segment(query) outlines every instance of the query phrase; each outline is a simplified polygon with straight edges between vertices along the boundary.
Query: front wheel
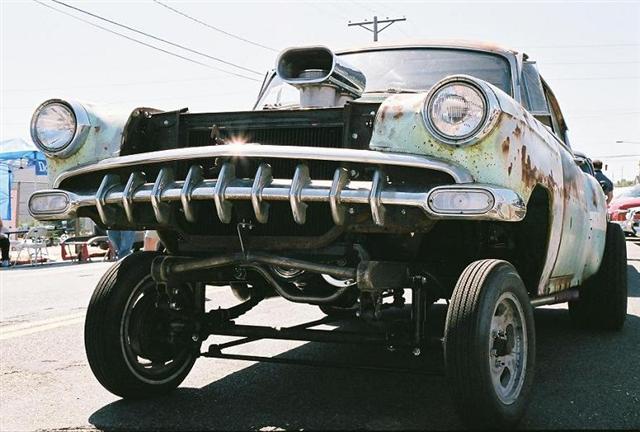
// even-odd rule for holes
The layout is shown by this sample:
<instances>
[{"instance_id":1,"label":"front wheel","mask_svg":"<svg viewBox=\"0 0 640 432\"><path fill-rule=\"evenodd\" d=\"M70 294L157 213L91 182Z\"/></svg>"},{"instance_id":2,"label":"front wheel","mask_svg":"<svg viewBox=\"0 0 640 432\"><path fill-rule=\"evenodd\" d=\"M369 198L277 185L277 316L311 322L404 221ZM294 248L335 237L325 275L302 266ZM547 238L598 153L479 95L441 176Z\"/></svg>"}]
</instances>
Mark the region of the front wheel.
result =
<instances>
[{"instance_id":1,"label":"front wheel","mask_svg":"<svg viewBox=\"0 0 640 432\"><path fill-rule=\"evenodd\" d=\"M91 368L98 381L109 391L124 398L143 398L166 393L177 387L190 371L199 353L200 342L198 336L189 332L202 307L203 300L195 285L185 284L165 288L157 286L150 274L151 263L158 253L152 252L133 253L114 264L100 280L92 296L87 312L85 324L85 344L87 357Z\"/></svg>"},{"instance_id":2,"label":"front wheel","mask_svg":"<svg viewBox=\"0 0 640 432\"><path fill-rule=\"evenodd\" d=\"M463 420L472 428L513 427L524 413L532 386L535 363L535 332L533 314L527 292L521 279L514 267L509 262L491 259L473 262L464 271L458 280L451 299L446 319L444 346L447 377L452 386L454 402Z\"/></svg>"}]
</instances>

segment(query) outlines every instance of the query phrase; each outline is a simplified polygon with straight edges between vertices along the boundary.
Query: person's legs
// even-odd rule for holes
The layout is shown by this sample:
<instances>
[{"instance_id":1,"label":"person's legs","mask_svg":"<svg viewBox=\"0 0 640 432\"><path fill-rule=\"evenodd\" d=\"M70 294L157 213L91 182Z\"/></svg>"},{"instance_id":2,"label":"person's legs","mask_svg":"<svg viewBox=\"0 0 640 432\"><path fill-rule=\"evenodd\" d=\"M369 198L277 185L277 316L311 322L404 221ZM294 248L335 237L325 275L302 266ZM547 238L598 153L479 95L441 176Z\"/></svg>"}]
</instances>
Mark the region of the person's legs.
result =
<instances>
[{"instance_id":1,"label":"person's legs","mask_svg":"<svg viewBox=\"0 0 640 432\"><path fill-rule=\"evenodd\" d=\"M9 238L5 236L0 236L0 242L1 256L0 265L5 266L7 266L9 262L9 258L10 242Z\"/></svg>"},{"instance_id":2,"label":"person's legs","mask_svg":"<svg viewBox=\"0 0 640 432\"><path fill-rule=\"evenodd\" d=\"M116 255L116 258L119 259L120 258L121 238L121 233L120 231L112 230L107 230L107 235L111 244Z\"/></svg>"},{"instance_id":3,"label":"person's legs","mask_svg":"<svg viewBox=\"0 0 640 432\"><path fill-rule=\"evenodd\" d=\"M120 246L118 250L118 260L128 255L132 252L133 245L135 238L135 231L120 231Z\"/></svg>"}]
</instances>

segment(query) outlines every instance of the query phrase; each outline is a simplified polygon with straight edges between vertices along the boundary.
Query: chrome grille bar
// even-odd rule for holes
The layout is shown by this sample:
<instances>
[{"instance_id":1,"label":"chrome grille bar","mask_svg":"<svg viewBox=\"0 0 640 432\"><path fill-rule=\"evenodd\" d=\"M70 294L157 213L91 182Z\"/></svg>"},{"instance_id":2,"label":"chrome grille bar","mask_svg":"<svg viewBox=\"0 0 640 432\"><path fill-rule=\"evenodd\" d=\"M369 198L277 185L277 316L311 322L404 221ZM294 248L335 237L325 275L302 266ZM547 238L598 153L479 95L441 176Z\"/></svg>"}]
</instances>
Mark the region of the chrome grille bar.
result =
<instances>
[{"instance_id":1,"label":"chrome grille bar","mask_svg":"<svg viewBox=\"0 0 640 432\"><path fill-rule=\"evenodd\" d=\"M193 165L189 170L182 188L180 194L182 205L184 211L185 217L189 222L194 223L196 222L196 216L194 206L192 202L192 197L193 189L204 180L202 167L198 165Z\"/></svg>"},{"instance_id":2,"label":"chrome grille bar","mask_svg":"<svg viewBox=\"0 0 640 432\"><path fill-rule=\"evenodd\" d=\"M96 192L74 192L57 189L40 191L33 194L30 200L51 194L66 194L68 203L65 208L54 211L46 209L41 212L34 213L30 203L30 212L40 220L57 220L75 216L78 208L95 206L102 222L108 226L119 225L123 208L128 222L135 225L134 204L150 202L157 222L161 225L171 225L173 208L170 203L179 202L187 220L194 224L197 218L195 208L198 201L214 201L218 218L223 223L231 223L233 201L246 201L251 203L257 222L265 224L269 220L269 202L288 202L295 222L304 225L309 202L320 202L329 204L333 221L336 225L344 225L348 206L364 205L369 207L374 224L384 226L388 207L397 206L419 208L433 219L447 219L464 218L469 219L515 221L522 220L526 212L522 199L512 190L494 186L477 184L467 185L452 184L435 187L413 187L406 185L400 190L397 186L388 183L385 173L379 168L373 172L372 182L351 180L349 172L344 168L338 168L334 173L333 180L314 180L310 178L308 165L302 163L298 165L292 179L273 179L271 166L263 162L258 168L254 178L236 178L236 167L230 162L224 162L217 179L204 179L202 167L196 165L191 166L184 181L175 180L173 171L166 167L161 169L154 183L146 183L144 174L140 171L134 171L123 186L120 177L111 173L105 174ZM493 206L479 211L438 212L431 207L430 196L442 189L465 193L476 190L484 191L486 196L493 196Z\"/></svg>"},{"instance_id":3,"label":"chrome grille bar","mask_svg":"<svg viewBox=\"0 0 640 432\"><path fill-rule=\"evenodd\" d=\"M289 202L294 220L298 224L306 223L306 211L310 202L326 202L330 204L333 221L338 225L344 225L346 205L362 204L370 206L375 224L384 225L384 205L398 205L418 207L427 210L427 192L406 192L386 189L384 175L378 170L374 172L374 181L351 181L347 170L343 168L336 169L333 181L310 179L308 165L298 164L292 180L273 179L271 167L266 162L259 166L254 179L239 179L235 177L235 166L228 162L222 166L218 179L202 179L202 167L194 165L190 168L185 181L175 181L173 171L168 168L161 169L155 183L144 183L144 173L137 171L132 173L124 187L120 182L119 176L106 174L94 198L76 196L77 206L95 205L103 222L108 225L114 221L116 205L124 207L128 221L133 223L134 218L133 205L137 203L151 203L156 220L161 224L170 224L170 202L180 202L186 219L194 223L196 219L194 208L195 201L214 200L218 219L224 223L231 223L233 201L251 201L258 223L268 223L269 202Z\"/></svg>"}]
</instances>

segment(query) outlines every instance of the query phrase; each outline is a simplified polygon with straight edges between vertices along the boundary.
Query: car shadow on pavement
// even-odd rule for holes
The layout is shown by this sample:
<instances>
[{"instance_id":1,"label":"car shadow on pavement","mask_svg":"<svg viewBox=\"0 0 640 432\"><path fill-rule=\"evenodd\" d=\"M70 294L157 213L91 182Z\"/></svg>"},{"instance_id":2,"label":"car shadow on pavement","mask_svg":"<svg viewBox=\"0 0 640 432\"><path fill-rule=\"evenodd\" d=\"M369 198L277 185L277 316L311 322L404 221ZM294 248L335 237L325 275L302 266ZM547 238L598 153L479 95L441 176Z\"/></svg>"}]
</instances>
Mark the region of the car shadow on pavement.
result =
<instances>
[{"instance_id":1,"label":"car shadow on pavement","mask_svg":"<svg viewBox=\"0 0 640 432\"><path fill-rule=\"evenodd\" d=\"M102 430L189 430L196 429L253 430L279 428L290 430L377 430L458 429L463 428L455 412L444 376L296 366L259 363L228 375L201 388L180 388L170 395L150 400L134 401L120 400L107 405L92 414L88 422ZM537 373L530 407L520 426L527 429L542 428L637 428L640 424L640 375L632 360L640 354L640 318L629 314L624 331L617 333L596 333L578 330L571 326L566 308L544 308L536 310L537 346ZM436 374L442 370L442 351L438 350L418 359L405 352L388 353L384 348L312 343L284 352L280 357L411 367ZM433 332L441 331L446 305L436 305L433 309ZM213 368L225 360L204 360ZM346 322L341 327L350 328Z\"/></svg>"}]
</instances>

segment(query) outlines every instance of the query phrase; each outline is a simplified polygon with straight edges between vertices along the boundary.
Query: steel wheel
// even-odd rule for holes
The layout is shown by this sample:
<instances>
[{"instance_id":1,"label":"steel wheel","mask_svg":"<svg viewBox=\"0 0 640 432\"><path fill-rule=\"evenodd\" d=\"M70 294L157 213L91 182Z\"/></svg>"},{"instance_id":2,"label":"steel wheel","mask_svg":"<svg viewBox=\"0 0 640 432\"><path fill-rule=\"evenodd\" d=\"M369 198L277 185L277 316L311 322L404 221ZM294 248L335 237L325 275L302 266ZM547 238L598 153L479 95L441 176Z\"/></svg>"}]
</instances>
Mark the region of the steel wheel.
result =
<instances>
[{"instance_id":1,"label":"steel wheel","mask_svg":"<svg viewBox=\"0 0 640 432\"><path fill-rule=\"evenodd\" d=\"M511 292L505 292L499 299L496 305L491 322L491 333L489 337L489 345L490 353L489 362L492 380L497 397L505 404L512 404L519 397L524 381L524 373L527 361L527 334L522 307L518 299Z\"/></svg>"},{"instance_id":2,"label":"steel wheel","mask_svg":"<svg viewBox=\"0 0 640 432\"><path fill-rule=\"evenodd\" d=\"M158 293L154 281L148 275L134 289L127 302L121 323L121 341L123 354L128 367L141 381L156 384L162 384L171 381L184 372L185 369L191 366L193 354L192 346L184 343L172 344L168 342L173 330L171 326L171 311L159 309L157 302ZM176 291L181 297L179 304L183 305L188 304L189 300L186 293L192 294L188 286Z\"/></svg>"},{"instance_id":3,"label":"steel wheel","mask_svg":"<svg viewBox=\"0 0 640 432\"><path fill-rule=\"evenodd\" d=\"M506 261L488 259L471 263L462 273L454 290L447 313L444 345L447 376L451 385L453 400L462 419L472 428L513 428L524 413L531 391L535 366L535 330L532 307L525 287L515 268Z\"/></svg>"},{"instance_id":4,"label":"steel wheel","mask_svg":"<svg viewBox=\"0 0 640 432\"><path fill-rule=\"evenodd\" d=\"M91 299L85 324L85 347L90 367L98 381L110 392L125 398L143 398L167 393L177 387L189 372L199 354L200 340L192 340L196 321L203 312L204 291L199 284L186 284L174 287L168 293L165 287L157 287L150 275L151 262L159 253L153 252L133 253L115 263L100 280Z\"/></svg>"}]
</instances>

